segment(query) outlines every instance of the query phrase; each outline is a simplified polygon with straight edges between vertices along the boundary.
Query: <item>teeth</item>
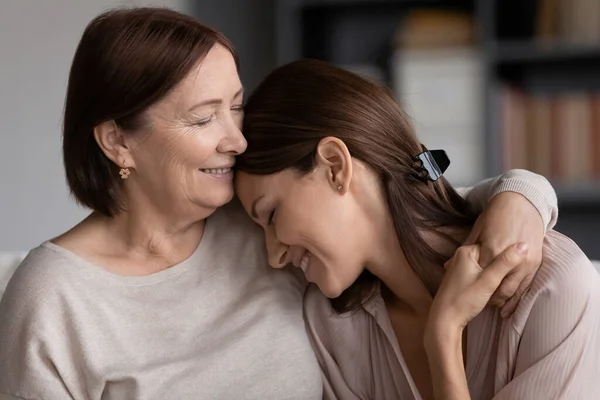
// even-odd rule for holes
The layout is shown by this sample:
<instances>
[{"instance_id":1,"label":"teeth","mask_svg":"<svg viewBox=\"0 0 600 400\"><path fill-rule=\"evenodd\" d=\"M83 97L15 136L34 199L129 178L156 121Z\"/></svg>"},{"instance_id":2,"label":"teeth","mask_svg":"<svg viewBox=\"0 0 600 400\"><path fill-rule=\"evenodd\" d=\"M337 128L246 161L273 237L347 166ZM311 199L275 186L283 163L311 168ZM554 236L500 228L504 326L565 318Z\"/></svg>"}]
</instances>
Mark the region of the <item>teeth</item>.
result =
<instances>
[{"instance_id":1,"label":"teeth","mask_svg":"<svg viewBox=\"0 0 600 400\"><path fill-rule=\"evenodd\" d=\"M225 174L231 172L232 168L218 168L216 169L201 169L200 171L207 174Z\"/></svg>"},{"instance_id":2,"label":"teeth","mask_svg":"<svg viewBox=\"0 0 600 400\"><path fill-rule=\"evenodd\" d=\"M306 251L300 262L300 267L305 274L311 257L311 253L308 251Z\"/></svg>"}]
</instances>

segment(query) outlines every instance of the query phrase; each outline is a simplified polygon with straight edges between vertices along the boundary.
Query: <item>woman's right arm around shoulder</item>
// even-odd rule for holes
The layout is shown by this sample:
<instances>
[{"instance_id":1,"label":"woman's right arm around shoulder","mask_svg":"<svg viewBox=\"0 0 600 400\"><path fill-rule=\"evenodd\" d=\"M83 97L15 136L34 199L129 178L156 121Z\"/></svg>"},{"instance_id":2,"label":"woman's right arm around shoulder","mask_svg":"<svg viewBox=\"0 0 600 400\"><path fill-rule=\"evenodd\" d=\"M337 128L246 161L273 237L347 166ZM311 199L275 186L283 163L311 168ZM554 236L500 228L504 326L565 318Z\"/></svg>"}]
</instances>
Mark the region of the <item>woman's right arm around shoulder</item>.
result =
<instances>
[{"instance_id":1,"label":"woman's right arm around shoulder","mask_svg":"<svg viewBox=\"0 0 600 400\"><path fill-rule=\"evenodd\" d=\"M600 369L600 277L588 258L570 239L556 232L550 232L544 249L545 260L530 289L524 296L519 307L511 319L506 322L509 326L505 333L509 339L500 343L498 365L503 367L496 372L496 394L493 400L548 399L600 399L600 381L597 374ZM511 345L516 351L511 352Z\"/></svg>"},{"instance_id":2,"label":"woman's right arm around shoulder","mask_svg":"<svg viewBox=\"0 0 600 400\"><path fill-rule=\"evenodd\" d=\"M43 268L34 250L16 270L0 302L0 400L9 399L72 399L76 395L63 378L62 374L77 374L77 367L73 363L69 366L70 354L62 351L69 340L63 329L68 317L61 312L60 301L56 294L56 277L47 276L54 268Z\"/></svg>"}]
</instances>

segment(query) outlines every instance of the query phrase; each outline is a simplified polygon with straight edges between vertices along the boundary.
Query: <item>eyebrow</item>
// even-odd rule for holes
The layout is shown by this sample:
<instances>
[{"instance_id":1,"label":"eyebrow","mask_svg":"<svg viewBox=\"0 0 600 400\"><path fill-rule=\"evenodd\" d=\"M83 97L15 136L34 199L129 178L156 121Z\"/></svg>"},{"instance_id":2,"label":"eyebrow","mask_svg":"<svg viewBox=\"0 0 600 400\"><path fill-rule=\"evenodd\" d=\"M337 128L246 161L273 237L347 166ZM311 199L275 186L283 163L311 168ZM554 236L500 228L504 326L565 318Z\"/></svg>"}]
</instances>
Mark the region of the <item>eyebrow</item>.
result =
<instances>
[{"instance_id":1,"label":"eyebrow","mask_svg":"<svg viewBox=\"0 0 600 400\"><path fill-rule=\"evenodd\" d=\"M263 195L259 197L253 202L251 209L251 216L255 219L259 219L258 213L257 210L257 206L261 199L262 199L266 196Z\"/></svg>"},{"instance_id":2,"label":"eyebrow","mask_svg":"<svg viewBox=\"0 0 600 400\"><path fill-rule=\"evenodd\" d=\"M188 111L191 111L199 107L205 106L208 105L213 105L220 104L222 103L222 99L207 99L192 106ZM235 94L233 97L234 99L239 97L239 96L243 95L244 91L244 87L241 87Z\"/></svg>"}]
</instances>

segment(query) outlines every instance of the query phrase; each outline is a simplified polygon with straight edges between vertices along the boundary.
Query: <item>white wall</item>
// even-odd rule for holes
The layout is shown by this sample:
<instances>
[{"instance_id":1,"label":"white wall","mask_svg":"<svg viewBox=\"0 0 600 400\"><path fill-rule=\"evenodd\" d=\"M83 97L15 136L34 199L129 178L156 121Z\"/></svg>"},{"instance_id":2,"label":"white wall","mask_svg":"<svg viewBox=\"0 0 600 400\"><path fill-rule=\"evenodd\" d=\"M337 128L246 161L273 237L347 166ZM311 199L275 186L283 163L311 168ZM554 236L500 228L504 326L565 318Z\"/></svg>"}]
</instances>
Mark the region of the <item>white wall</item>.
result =
<instances>
[{"instance_id":1,"label":"white wall","mask_svg":"<svg viewBox=\"0 0 600 400\"><path fill-rule=\"evenodd\" d=\"M69 197L62 166L60 126L69 67L78 41L86 25L94 16L111 7L123 5L160 5L186 11L187 0L157 0L153 1L131 0L0 0L0 250L26 250L64 231L80 220L88 212L77 207Z\"/></svg>"}]
</instances>

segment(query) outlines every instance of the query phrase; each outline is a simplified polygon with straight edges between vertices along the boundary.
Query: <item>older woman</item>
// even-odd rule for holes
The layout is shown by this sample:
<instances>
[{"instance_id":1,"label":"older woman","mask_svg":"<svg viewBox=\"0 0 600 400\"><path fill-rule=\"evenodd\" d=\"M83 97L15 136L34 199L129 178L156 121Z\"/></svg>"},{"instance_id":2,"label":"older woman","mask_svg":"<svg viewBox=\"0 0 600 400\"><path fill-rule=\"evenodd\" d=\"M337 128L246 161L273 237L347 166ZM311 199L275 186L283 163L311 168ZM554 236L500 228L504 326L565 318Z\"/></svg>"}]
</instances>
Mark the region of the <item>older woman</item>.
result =
<instances>
[{"instance_id":1,"label":"older woman","mask_svg":"<svg viewBox=\"0 0 600 400\"><path fill-rule=\"evenodd\" d=\"M265 231L271 265L277 268L292 262L315 284L305 295L305 313L309 334L324 374L326 399L415 399L462 400L471 399L600 399L600 277L577 245L558 232L549 232L544 243L542 266L512 316L503 320L498 310L485 305L502 280L528 253L528 243L513 244L484 271L479 267L480 246L460 247L478 216L440 174L447 165L445 158L422 147L404 111L382 87L326 63L306 60L284 65L269 75L248 101L244 129L249 149L238 158L238 195L248 213Z\"/></svg>"},{"instance_id":2,"label":"older woman","mask_svg":"<svg viewBox=\"0 0 600 400\"><path fill-rule=\"evenodd\" d=\"M106 12L93 20L85 30L74 57L69 80L64 121L64 161L68 184L76 200L93 211L86 219L67 232L34 248L15 273L0 304L0 393L13 399L317 399L322 397L321 373L304 328L301 303L305 282L290 271L283 273L269 269L262 235L237 203L225 206L233 198L233 167L237 156L247 148L241 131L243 92L239 77L237 56L230 42L221 34L184 15L164 9L136 8ZM557 204L552 190L543 178L520 173L481 186L469 196L481 204L497 193L473 238L480 237L493 254L513 240L528 240L533 252L540 249L545 226L554 224ZM534 255L508 283L510 294L537 269L539 262ZM523 217L514 226L501 222L513 212ZM490 235L489 225L499 229Z\"/></svg>"}]
</instances>

